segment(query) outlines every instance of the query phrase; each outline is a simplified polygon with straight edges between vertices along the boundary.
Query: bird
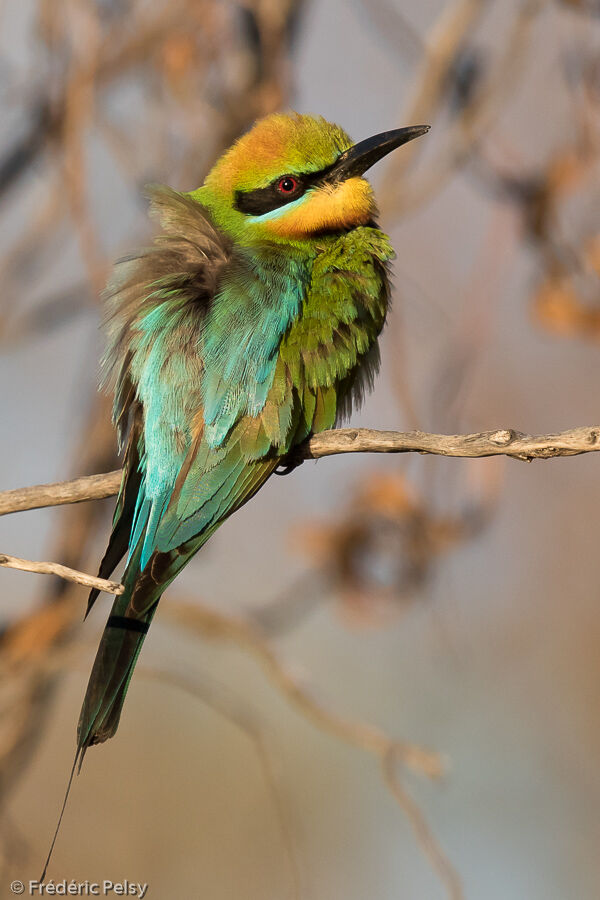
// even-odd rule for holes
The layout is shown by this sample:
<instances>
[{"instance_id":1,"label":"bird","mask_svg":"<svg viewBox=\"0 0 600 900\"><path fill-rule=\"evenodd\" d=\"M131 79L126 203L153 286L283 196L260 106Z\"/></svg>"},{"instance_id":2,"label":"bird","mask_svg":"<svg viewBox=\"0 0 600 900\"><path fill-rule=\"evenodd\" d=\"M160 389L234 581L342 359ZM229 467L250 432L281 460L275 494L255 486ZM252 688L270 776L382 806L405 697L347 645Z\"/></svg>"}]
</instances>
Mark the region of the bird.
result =
<instances>
[{"instance_id":1,"label":"bird","mask_svg":"<svg viewBox=\"0 0 600 900\"><path fill-rule=\"evenodd\" d=\"M106 351L102 362L104 387L114 393L113 419L125 460L109 543L98 573L107 579L124 557L123 593L116 596L103 632L83 702L76 735L79 767L88 748L115 735L136 661L164 590L224 521L252 498L274 472L293 467L294 453L313 434L329 429L349 415L372 386L379 363L378 341L390 303L390 265L394 255L389 238L378 226L374 192L364 173L388 153L428 131L428 125L388 130L354 144L341 127L318 116L288 112L262 117L217 160L201 187L185 194L160 185L149 188L150 211L161 227L151 246L117 263L105 294ZM99 594L95 588L89 596L88 613Z\"/></svg>"}]
</instances>

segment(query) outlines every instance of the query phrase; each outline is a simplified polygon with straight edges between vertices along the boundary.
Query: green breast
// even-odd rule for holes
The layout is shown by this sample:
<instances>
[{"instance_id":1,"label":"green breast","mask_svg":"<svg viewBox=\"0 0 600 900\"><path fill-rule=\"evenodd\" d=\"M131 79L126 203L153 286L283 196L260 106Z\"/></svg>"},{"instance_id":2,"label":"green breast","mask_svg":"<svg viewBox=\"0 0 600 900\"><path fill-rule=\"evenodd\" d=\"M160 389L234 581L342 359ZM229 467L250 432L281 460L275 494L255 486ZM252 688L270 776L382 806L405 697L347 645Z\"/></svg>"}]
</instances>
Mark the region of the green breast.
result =
<instances>
[{"instance_id":1,"label":"green breast","mask_svg":"<svg viewBox=\"0 0 600 900\"><path fill-rule=\"evenodd\" d=\"M300 313L282 340L279 357L279 380L291 386L287 392L302 407L292 443L300 442L311 432L316 432L332 427L340 413L349 411L354 401L360 401L365 385L370 386L378 367L377 338L384 324L389 301L388 263L394 256L388 237L376 228L359 226L324 248L315 258L305 299Z\"/></svg>"},{"instance_id":2,"label":"green breast","mask_svg":"<svg viewBox=\"0 0 600 900\"><path fill-rule=\"evenodd\" d=\"M359 227L337 238L324 238L320 245L310 244L306 253L264 248L252 261L252 279L245 266L229 273L207 322L203 350L205 365L204 405L205 439L213 449L240 443L244 460L260 459L266 455L282 456L311 433L332 427L341 413L347 412L371 383L378 366L377 339L385 320L389 298L388 263L393 254L388 238L375 227Z\"/></svg>"}]
</instances>

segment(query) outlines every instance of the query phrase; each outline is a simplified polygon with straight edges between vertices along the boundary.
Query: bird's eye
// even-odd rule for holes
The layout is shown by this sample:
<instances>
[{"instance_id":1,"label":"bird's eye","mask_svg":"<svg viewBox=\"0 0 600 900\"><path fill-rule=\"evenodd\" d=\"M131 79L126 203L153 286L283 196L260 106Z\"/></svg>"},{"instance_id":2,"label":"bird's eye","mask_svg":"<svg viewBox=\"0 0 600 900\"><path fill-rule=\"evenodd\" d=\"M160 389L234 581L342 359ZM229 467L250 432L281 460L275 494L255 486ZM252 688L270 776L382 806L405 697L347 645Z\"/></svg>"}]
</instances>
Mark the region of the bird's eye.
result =
<instances>
[{"instance_id":1,"label":"bird's eye","mask_svg":"<svg viewBox=\"0 0 600 900\"><path fill-rule=\"evenodd\" d=\"M299 182L294 176L287 175L281 178L280 178L277 184L277 189L280 194L286 195L290 195L297 191L299 186Z\"/></svg>"}]
</instances>

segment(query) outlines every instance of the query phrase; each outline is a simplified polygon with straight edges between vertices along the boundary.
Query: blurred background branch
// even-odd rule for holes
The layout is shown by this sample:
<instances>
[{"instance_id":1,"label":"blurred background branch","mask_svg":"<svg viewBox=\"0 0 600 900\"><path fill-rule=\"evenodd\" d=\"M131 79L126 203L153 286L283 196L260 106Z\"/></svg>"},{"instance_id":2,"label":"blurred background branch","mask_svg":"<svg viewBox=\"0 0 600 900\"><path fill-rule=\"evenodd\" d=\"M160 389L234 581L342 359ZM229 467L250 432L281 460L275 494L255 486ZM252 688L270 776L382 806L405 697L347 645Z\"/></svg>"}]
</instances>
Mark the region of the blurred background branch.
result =
<instances>
[{"instance_id":1,"label":"blurred background branch","mask_svg":"<svg viewBox=\"0 0 600 900\"><path fill-rule=\"evenodd\" d=\"M258 116L291 105L338 120L357 138L398 125L430 123L428 141L392 156L376 186L383 221L397 248L395 308L385 335L382 377L361 424L469 434L460 439L406 434L397 450L543 457L596 450L596 427L548 435L574 421L596 421L597 346L600 333L600 22L596 0L440 0L433 5L391 0L354 4L264 0L26 0L1 7L0 90L0 346L6 423L0 467L7 486L54 477L67 500L110 497L118 487L118 465L108 400L96 393L98 298L114 258L149 237L140 195L149 180L188 190L200 184L215 157ZM250 736L261 760L274 735L255 729L247 710L257 688L223 646L230 638L247 652L258 628L264 660L282 640L271 677L292 704L300 680L287 681L287 656L307 659L312 681L327 680L332 700L321 721L334 735L340 702L382 721L379 765L451 897L461 896L458 879L423 822L425 808L475 896L516 896L517 860L530 897L580 896L600 872L577 843L578 870L558 866L570 835L585 835L597 847L597 823L586 818L597 779L598 738L589 714L599 674L586 638L596 645L589 586L598 582L590 536L599 499L594 471L583 457L560 467L531 467L521 476L498 460L471 460L450 469L445 459L407 454L377 470L354 456L278 482L225 527L187 575L186 594L211 594L223 607L214 623L203 604L197 624L177 628L183 657L206 655L231 679L235 704L219 696L213 704ZM290 731L288 792L296 790L289 819L277 813L290 859L297 856L296 894L314 891L308 871L333 895L352 900L369 894L432 897L436 889L413 863L408 842L373 799L365 772L309 734ZM80 624L85 592L59 578L27 589L34 580L2 573L7 585L0 642L0 798L7 817L39 805L38 775L47 801L53 724L62 714L60 734L73 731L79 696L63 712L69 658L85 644ZM127 834L125 815L98 809L99 787L127 772L156 772L154 706L139 720L133 692L127 712L140 734L123 735L104 777L88 773L95 826L89 865L124 840L155 875L157 894L169 895L173 862L152 851L159 798ZM80 571L95 571L109 530L110 505L100 502L3 522L2 545ZM384 746L400 722L454 757L462 804L448 791L410 801ZM211 782L232 744L221 734L211 769L212 719L195 737L183 705L167 736L192 743L197 782L178 787L176 767L170 795L203 797L205 827L194 835L194 857L218 826L223 790L210 801ZM264 885L258 863L227 895L280 896L269 854ZM255 798L245 799L253 819L236 846L261 859L258 842L269 823ZM204 861L206 895L225 896L233 866L218 864L214 847ZM198 677L155 665L156 678L197 694ZM356 822L353 849L339 856L334 836ZM542 437L488 430L499 420L536 430ZM63 844L71 865L87 851L72 848L86 821ZM225 794L241 798L252 778L246 770ZM62 747L52 755L58 785L65 770ZM207 639L214 625L220 653L211 657ZM277 735L293 728L276 707ZM35 834L20 858L38 858ZM509 718L523 698L526 709L519 724ZM83 477L64 492L70 471ZM527 827L525 810L540 808ZM557 788L566 769L571 787ZM556 839L543 822L558 822ZM52 489L35 504L54 502Z\"/></svg>"}]
</instances>

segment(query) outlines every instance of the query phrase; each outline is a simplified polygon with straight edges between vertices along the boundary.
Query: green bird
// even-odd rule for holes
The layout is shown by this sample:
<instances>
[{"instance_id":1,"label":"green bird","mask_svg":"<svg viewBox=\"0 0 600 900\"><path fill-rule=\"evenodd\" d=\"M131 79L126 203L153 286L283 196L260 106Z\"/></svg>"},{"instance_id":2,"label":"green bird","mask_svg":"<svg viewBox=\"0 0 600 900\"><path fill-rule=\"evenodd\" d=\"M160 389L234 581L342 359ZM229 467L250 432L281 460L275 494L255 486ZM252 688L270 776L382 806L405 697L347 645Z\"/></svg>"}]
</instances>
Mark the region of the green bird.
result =
<instances>
[{"instance_id":1,"label":"green bird","mask_svg":"<svg viewBox=\"0 0 600 900\"><path fill-rule=\"evenodd\" d=\"M116 597L101 640L79 718L76 762L81 763L86 749L115 735L133 669L163 591L224 520L249 500L295 449L312 434L332 427L360 401L378 369L378 341L389 303L389 264L394 254L387 236L377 227L374 194L363 173L390 151L428 131L427 125L392 130L353 144L345 131L321 118L292 113L271 115L259 121L220 158L199 189L183 194L162 186L151 189L151 209L164 229L151 247L119 263L107 293L105 381L114 391L114 419L125 454L124 471L109 544L98 574L106 579L125 555L124 593ZM91 591L88 612L98 593Z\"/></svg>"}]
</instances>

